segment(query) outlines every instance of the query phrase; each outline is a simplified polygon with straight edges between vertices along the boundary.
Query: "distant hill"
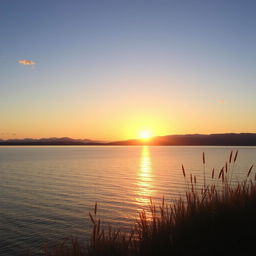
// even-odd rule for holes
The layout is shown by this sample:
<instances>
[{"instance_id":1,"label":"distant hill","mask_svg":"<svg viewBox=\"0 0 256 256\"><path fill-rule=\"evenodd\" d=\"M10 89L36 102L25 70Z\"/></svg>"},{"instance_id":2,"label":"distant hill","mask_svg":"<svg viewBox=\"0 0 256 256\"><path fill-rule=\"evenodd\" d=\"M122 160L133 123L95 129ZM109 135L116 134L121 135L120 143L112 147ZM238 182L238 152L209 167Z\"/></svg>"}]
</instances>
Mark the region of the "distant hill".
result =
<instances>
[{"instance_id":1,"label":"distant hill","mask_svg":"<svg viewBox=\"0 0 256 256\"><path fill-rule=\"evenodd\" d=\"M33 139L29 138L23 139L18 139L0 140L0 145L107 145L145 145L143 144L152 145L186 145L190 146L195 145L205 145L228 146L256 146L256 133L226 133L224 134L211 134L207 135L199 134L175 135L160 136L154 137L147 142L140 140L131 140L121 141L107 142L97 141L86 139L73 139L68 137L58 138L49 138Z\"/></svg>"},{"instance_id":2,"label":"distant hill","mask_svg":"<svg viewBox=\"0 0 256 256\"><path fill-rule=\"evenodd\" d=\"M198 134L176 135L158 136L153 138L145 144L152 145L205 145L228 146L256 146L256 133L238 133L240 134L232 133L226 133L224 134L212 134L208 135ZM121 141L109 143L109 144L114 145L140 145L146 143L139 140L130 140L126 141Z\"/></svg>"},{"instance_id":3,"label":"distant hill","mask_svg":"<svg viewBox=\"0 0 256 256\"><path fill-rule=\"evenodd\" d=\"M102 142L90 140L88 139L74 139L67 137L58 138L52 137L54 138L50 138L32 139L33 138L18 139L0 140L0 145L98 145L102 144Z\"/></svg>"}]
</instances>

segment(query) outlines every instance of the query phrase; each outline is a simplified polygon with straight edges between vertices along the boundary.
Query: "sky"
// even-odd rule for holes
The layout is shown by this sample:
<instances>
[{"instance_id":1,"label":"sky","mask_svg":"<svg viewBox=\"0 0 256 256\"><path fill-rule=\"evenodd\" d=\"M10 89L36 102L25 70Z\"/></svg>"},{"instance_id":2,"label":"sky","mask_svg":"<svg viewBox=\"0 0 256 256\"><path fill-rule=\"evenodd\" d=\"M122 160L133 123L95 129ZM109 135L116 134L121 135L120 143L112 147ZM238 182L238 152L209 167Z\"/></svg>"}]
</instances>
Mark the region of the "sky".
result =
<instances>
[{"instance_id":1,"label":"sky","mask_svg":"<svg viewBox=\"0 0 256 256\"><path fill-rule=\"evenodd\" d=\"M256 2L248 0L217 0L213 1L205 0L163 0L95 1L79 0L74 1L60 0L1 0L0 12L0 139L17 138L66 137L102 140L114 140L136 138L141 131L148 130L153 135L241 132L256 132Z\"/></svg>"}]
</instances>

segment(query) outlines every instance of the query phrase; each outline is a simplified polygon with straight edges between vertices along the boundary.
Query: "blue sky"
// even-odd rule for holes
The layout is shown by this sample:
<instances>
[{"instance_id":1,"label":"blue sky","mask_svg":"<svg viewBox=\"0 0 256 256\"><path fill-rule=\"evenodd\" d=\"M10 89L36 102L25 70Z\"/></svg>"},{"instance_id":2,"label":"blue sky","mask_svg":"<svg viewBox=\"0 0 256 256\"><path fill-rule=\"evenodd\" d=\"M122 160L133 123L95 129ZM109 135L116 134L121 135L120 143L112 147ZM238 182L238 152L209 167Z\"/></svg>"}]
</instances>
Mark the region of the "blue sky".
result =
<instances>
[{"instance_id":1,"label":"blue sky","mask_svg":"<svg viewBox=\"0 0 256 256\"><path fill-rule=\"evenodd\" d=\"M256 50L255 16L256 6L255 1L119 1L8 1L2 0L0 11L1 22L0 27L1 34L0 45L0 116L1 120L0 138L21 137L49 137L53 136L88 137L99 139L117 139L134 137L140 129L152 129L156 135L181 133L256 132L256 88L255 84ZM36 64L30 65L19 64L19 60L30 60Z\"/></svg>"}]
</instances>

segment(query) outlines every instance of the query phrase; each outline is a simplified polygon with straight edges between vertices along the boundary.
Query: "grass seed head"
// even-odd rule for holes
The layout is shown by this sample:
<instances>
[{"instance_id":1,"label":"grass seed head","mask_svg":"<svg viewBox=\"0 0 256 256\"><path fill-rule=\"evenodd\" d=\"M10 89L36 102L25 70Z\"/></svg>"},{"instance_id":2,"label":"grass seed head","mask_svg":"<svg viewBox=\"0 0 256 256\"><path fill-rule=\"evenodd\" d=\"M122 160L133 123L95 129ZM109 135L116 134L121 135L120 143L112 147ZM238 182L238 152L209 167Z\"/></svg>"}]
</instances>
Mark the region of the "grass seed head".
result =
<instances>
[{"instance_id":1,"label":"grass seed head","mask_svg":"<svg viewBox=\"0 0 256 256\"><path fill-rule=\"evenodd\" d=\"M233 150L231 150L229 159L229 163L231 163L232 159Z\"/></svg>"},{"instance_id":2,"label":"grass seed head","mask_svg":"<svg viewBox=\"0 0 256 256\"><path fill-rule=\"evenodd\" d=\"M238 154L238 149L235 154L234 161L235 164Z\"/></svg>"},{"instance_id":3,"label":"grass seed head","mask_svg":"<svg viewBox=\"0 0 256 256\"><path fill-rule=\"evenodd\" d=\"M183 176L186 177L186 175L185 170L183 165L182 163L182 168Z\"/></svg>"},{"instance_id":4,"label":"grass seed head","mask_svg":"<svg viewBox=\"0 0 256 256\"><path fill-rule=\"evenodd\" d=\"M253 165L252 165L249 170L247 174L247 178L248 178L253 168Z\"/></svg>"}]
</instances>

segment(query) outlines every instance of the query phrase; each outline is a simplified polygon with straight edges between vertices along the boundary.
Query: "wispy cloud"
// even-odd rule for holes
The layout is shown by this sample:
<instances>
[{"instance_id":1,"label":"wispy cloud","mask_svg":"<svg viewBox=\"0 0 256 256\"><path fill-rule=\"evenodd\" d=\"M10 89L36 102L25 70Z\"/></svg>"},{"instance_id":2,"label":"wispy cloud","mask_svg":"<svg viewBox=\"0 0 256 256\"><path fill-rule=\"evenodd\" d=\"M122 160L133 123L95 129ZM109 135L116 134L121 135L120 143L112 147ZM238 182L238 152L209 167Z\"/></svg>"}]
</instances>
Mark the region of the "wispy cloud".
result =
<instances>
[{"instance_id":1,"label":"wispy cloud","mask_svg":"<svg viewBox=\"0 0 256 256\"><path fill-rule=\"evenodd\" d=\"M35 65L36 63L34 61L25 59L21 59L23 60L19 60L18 63L25 65Z\"/></svg>"},{"instance_id":2,"label":"wispy cloud","mask_svg":"<svg viewBox=\"0 0 256 256\"><path fill-rule=\"evenodd\" d=\"M17 134L12 132L6 132L0 131L0 139L6 139L15 138Z\"/></svg>"}]
</instances>

